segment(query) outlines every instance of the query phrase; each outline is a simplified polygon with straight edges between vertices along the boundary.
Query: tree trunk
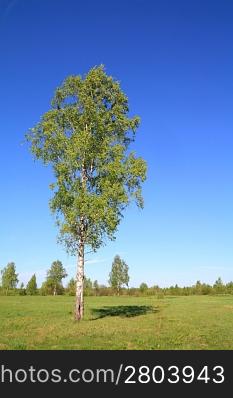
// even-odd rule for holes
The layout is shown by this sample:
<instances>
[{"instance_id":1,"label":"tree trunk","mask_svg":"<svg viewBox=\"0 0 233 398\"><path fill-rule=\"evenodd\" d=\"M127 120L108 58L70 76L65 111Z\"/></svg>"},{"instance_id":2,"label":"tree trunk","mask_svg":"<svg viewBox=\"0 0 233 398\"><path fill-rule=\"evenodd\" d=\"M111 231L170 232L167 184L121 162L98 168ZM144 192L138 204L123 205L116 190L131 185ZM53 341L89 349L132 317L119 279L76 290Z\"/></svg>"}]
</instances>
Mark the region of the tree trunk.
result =
<instances>
[{"instance_id":1,"label":"tree trunk","mask_svg":"<svg viewBox=\"0 0 233 398\"><path fill-rule=\"evenodd\" d=\"M79 321L83 318L84 314L84 298L83 294L84 288L84 244L82 240L80 240L78 254L78 267L77 271L76 288L76 300L75 315L75 319Z\"/></svg>"},{"instance_id":2,"label":"tree trunk","mask_svg":"<svg viewBox=\"0 0 233 398\"><path fill-rule=\"evenodd\" d=\"M76 300L75 315L75 319L79 321L83 318L84 314L84 256L85 228L85 224L84 217L85 216L81 215L80 220L79 238L78 253L78 265L76 283ZM86 190L87 175L85 165L84 159L82 165L81 178L82 186L84 193ZM87 129L87 124L86 126L86 131Z\"/></svg>"}]
</instances>

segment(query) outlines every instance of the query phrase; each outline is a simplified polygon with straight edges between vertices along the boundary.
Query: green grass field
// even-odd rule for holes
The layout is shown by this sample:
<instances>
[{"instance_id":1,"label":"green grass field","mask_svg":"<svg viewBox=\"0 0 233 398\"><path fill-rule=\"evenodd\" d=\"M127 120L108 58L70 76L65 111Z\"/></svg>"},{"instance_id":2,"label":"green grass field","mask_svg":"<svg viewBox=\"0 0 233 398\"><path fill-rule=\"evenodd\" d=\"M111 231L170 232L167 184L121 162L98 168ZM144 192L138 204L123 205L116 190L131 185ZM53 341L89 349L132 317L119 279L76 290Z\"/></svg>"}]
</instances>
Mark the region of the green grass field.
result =
<instances>
[{"instance_id":1,"label":"green grass field","mask_svg":"<svg viewBox=\"0 0 233 398\"><path fill-rule=\"evenodd\" d=\"M203 296L167 297L160 299L153 297L87 297L85 301L86 311L84 320L79 323L73 321L74 297L63 296L51 297L19 296L5 297L1 296L0 301L0 349L48 349L52 350L59 349L146 349L165 350L200 349L204 350L215 349L233 349L233 296Z\"/></svg>"}]
</instances>

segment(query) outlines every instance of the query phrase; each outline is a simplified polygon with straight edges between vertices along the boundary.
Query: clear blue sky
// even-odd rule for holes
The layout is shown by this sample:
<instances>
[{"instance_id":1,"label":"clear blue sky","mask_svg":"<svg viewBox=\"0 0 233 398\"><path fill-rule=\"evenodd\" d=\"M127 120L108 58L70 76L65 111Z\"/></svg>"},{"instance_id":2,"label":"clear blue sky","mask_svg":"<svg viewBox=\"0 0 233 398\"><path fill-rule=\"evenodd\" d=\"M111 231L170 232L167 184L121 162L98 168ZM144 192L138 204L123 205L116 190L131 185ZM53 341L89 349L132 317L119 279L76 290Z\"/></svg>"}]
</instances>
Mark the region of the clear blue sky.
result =
<instances>
[{"instance_id":1,"label":"clear blue sky","mask_svg":"<svg viewBox=\"0 0 233 398\"><path fill-rule=\"evenodd\" d=\"M89 255L85 274L101 283L107 283L113 257L118 253L125 259L130 268L131 286L137 286L141 281L162 286L174 284L191 285L198 279L212 284L220 275L225 283L233 279L233 24L233 1L192 1L120 0L116 1L28 0L0 0L0 68L1 90L0 122L1 128L0 164L1 182L0 209L0 269L10 261L15 261L22 282L26 282L35 271L40 285L53 259L61 259L69 272L69 278L75 274L77 260L66 255L65 250L56 243L57 230L47 204L51 194L47 185L53 180L50 171L38 162L34 163L26 145L22 145L25 132L36 123L49 106L54 90L68 74L85 74L93 65L105 64L107 73L118 79L129 98L131 112L141 116L142 121L134 148L148 163L148 179L144 186L145 209L140 212L134 205L126 211L114 243L110 242L94 255Z\"/></svg>"}]
</instances>

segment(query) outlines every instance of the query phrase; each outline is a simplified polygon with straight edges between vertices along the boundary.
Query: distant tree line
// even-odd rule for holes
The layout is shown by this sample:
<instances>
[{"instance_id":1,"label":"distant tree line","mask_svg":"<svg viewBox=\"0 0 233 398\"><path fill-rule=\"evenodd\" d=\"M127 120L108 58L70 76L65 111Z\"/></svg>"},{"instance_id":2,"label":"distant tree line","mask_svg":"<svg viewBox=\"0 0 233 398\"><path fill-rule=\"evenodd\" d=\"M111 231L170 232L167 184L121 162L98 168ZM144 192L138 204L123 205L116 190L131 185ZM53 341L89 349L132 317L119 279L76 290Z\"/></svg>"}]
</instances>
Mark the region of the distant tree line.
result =
<instances>
[{"instance_id":1,"label":"distant tree line","mask_svg":"<svg viewBox=\"0 0 233 398\"><path fill-rule=\"evenodd\" d=\"M213 285L202 283L198 280L195 285L180 287L178 285L162 288L157 285L149 287L145 282L141 283L139 287L128 287L129 281L129 268L125 261L120 258L117 254L113 261L111 271L109 275L109 286L99 284L97 280L93 281L88 277L84 276L84 296L107 296L118 295L141 296L156 296L159 298L169 295L176 296L203 295L229 294L233 294L233 281L224 284L220 276ZM71 278L67 285L64 287L61 281L68 275L61 261L57 260L52 263L50 268L47 272L46 280L42 284L41 288L38 288L35 274L34 273L26 285L22 283L17 287L19 283L18 275L16 272L16 267L14 262L8 263L6 267L1 271L1 276L0 295L66 295L75 296L76 292L76 283L74 278Z\"/></svg>"}]
</instances>

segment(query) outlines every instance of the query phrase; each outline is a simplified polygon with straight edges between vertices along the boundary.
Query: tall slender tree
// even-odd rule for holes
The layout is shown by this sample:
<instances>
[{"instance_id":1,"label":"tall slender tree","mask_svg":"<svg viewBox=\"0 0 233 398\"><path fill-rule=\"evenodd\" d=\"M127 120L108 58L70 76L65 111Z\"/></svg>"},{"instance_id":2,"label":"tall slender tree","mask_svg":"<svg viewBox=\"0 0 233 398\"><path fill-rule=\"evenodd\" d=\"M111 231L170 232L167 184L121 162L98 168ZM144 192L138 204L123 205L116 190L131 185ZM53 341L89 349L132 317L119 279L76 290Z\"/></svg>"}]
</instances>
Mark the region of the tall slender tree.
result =
<instances>
[{"instance_id":1,"label":"tall slender tree","mask_svg":"<svg viewBox=\"0 0 233 398\"><path fill-rule=\"evenodd\" d=\"M83 291L84 285L84 255L85 247L89 247L92 251L96 251L105 241L106 237L112 239L123 215L123 211L129 204L134 199L139 207L143 208L143 199L141 193L141 183L146 179L146 163L141 157L137 158L134 152L129 152L129 145L134 141L136 129L139 125L139 117L129 117L128 99L121 89L119 83L105 73L103 65L92 68L84 77L78 76L69 76L56 91L52 103L52 108L44 114L38 124L28 132L27 137L31 145L32 153L46 164L51 164L54 172L55 180L51 187L55 192L50 204L52 211L57 214L57 222L60 229L60 236L59 240L65 243L67 250L73 254L78 254L78 262L76 282L76 305L75 316L78 321L83 317L84 309Z\"/></svg>"},{"instance_id":2,"label":"tall slender tree","mask_svg":"<svg viewBox=\"0 0 233 398\"><path fill-rule=\"evenodd\" d=\"M124 284L125 285L128 286L129 282L129 268L125 261L121 259L119 255L116 255L114 258L111 271L109 275L109 283L112 288L116 290L118 295L120 294L120 290Z\"/></svg>"},{"instance_id":3,"label":"tall slender tree","mask_svg":"<svg viewBox=\"0 0 233 398\"><path fill-rule=\"evenodd\" d=\"M36 276L34 273L33 275L29 281L26 287L26 294L29 295L36 295L37 293L37 285Z\"/></svg>"},{"instance_id":4,"label":"tall slender tree","mask_svg":"<svg viewBox=\"0 0 233 398\"><path fill-rule=\"evenodd\" d=\"M18 273L17 275L16 270L15 263L13 262L9 263L8 263L6 267L1 271L2 279L2 286L5 290L7 296L9 290L11 289L15 289L18 283Z\"/></svg>"},{"instance_id":5,"label":"tall slender tree","mask_svg":"<svg viewBox=\"0 0 233 398\"><path fill-rule=\"evenodd\" d=\"M67 275L65 268L63 266L61 261L59 260L52 262L51 268L47 271L47 282L51 283L51 285L53 288L53 294L56 295L58 287L62 284L62 279L66 277Z\"/></svg>"}]
</instances>

